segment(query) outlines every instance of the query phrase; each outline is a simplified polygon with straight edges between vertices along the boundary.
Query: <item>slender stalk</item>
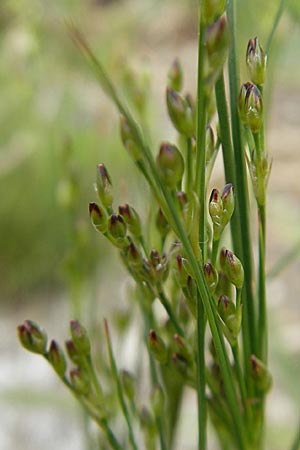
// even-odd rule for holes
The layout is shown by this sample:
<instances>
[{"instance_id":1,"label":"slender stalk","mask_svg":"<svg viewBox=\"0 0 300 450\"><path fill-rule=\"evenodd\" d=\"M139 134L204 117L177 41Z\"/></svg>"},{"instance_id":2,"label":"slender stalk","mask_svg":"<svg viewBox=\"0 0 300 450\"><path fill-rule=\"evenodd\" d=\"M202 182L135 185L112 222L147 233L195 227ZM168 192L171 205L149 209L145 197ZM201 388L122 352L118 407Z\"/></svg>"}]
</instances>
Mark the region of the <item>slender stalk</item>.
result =
<instances>
[{"instance_id":1,"label":"slender stalk","mask_svg":"<svg viewBox=\"0 0 300 450\"><path fill-rule=\"evenodd\" d=\"M230 33L229 74L230 94L230 102L233 145L235 158L236 188L238 209L238 213L240 229L239 233L241 238L242 248L242 252L240 256L238 255L242 261L245 272L245 303L245 307L243 313L243 342L249 343L249 347L244 345L246 373L249 373L249 359L251 354L256 352L257 343L256 338L255 313L254 306L254 298L252 286L253 284L253 271L249 217L249 204L247 178L245 160L243 152L243 147L241 139L241 131L237 108L238 102L238 81L236 57L235 30L235 17L234 0L228 0L227 5L227 11Z\"/></svg>"},{"instance_id":2,"label":"slender stalk","mask_svg":"<svg viewBox=\"0 0 300 450\"><path fill-rule=\"evenodd\" d=\"M158 292L158 296L161 302L169 316L177 332L182 336L184 336L184 331L180 325L175 315L172 307L170 304L170 303L163 290L162 289Z\"/></svg>"},{"instance_id":3,"label":"slender stalk","mask_svg":"<svg viewBox=\"0 0 300 450\"><path fill-rule=\"evenodd\" d=\"M105 327L105 332L109 357L110 364L113 376L116 384L119 402L125 419L127 424L128 430L129 440L133 450L138 450L138 447L134 435L130 417L123 394L122 387L119 379L118 372L115 360L113 353L110 337L108 325L107 321L105 319L104 323Z\"/></svg>"},{"instance_id":4,"label":"slender stalk","mask_svg":"<svg viewBox=\"0 0 300 450\"><path fill-rule=\"evenodd\" d=\"M276 14L274 19L271 31L267 40L266 49L266 54L269 55L271 46L273 39L274 36L278 26L285 7L286 1L287 0L281 0Z\"/></svg>"},{"instance_id":5,"label":"slender stalk","mask_svg":"<svg viewBox=\"0 0 300 450\"><path fill-rule=\"evenodd\" d=\"M259 329L258 338L258 342L259 356L266 364L268 357L268 345L267 322L267 315L266 292L266 285L265 262L265 245L266 223L266 215L265 206L263 205L258 207L259 234L259 283L258 287L259 291L259 308L258 331Z\"/></svg>"},{"instance_id":6,"label":"slender stalk","mask_svg":"<svg viewBox=\"0 0 300 450\"><path fill-rule=\"evenodd\" d=\"M199 224L199 238L202 257L202 261L206 261L206 171L205 173L206 165L205 161L206 151L205 147L206 133L206 112L207 100L205 91L204 74L205 52L205 27L201 13L202 0L199 0L199 16L198 21L199 25L198 36L198 62L197 85L197 105L196 128L196 143L197 147L196 158L195 191L198 195L200 205ZM207 405L205 393L205 387L206 383L205 374L205 328L206 322L204 318L204 309L201 297L198 290L197 301L197 391L198 413L198 450L206 450L207 432Z\"/></svg>"},{"instance_id":7,"label":"slender stalk","mask_svg":"<svg viewBox=\"0 0 300 450\"><path fill-rule=\"evenodd\" d=\"M203 304L198 294L197 299L197 387L198 409L198 428L199 432L198 439L198 446L199 450L205 450L207 438L206 434L207 424L207 417L206 396L205 392L206 380L205 355L205 326L206 322L204 312Z\"/></svg>"},{"instance_id":8,"label":"slender stalk","mask_svg":"<svg viewBox=\"0 0 300 450\"><path fill-rule=\"evenodd\" d=\"M298 426L298 429L292 445L290 450L299 450L300 448L300 426Z\"/></svg>"},{"instance_id":9,"label":"slender stalk","mask_svg":"<svg viewBox=\"0 0 300 450\"><path fill-rule=\"evenodd\" d=\"M232 346L232 353L234 358L234 362L236 370L237 378L243 407L244 411L246 417L249 418L249 408L247 400L247 395L245 381L243 375L241 366L240 361L239 351L238 344Z\"/></svg>"},{"instance_id":10,"label":"slender stalk","mask_svg":"<svg viewBox=\"0 0 300 450\"><path fill-rule=\"evenodd\" d=\"M187 138L186 142L187 146L186 155L186 171L185 188L189 201L191 201L191 198L193 186L193 169L192 165L193 161L192 156L192 143L191 138Z\"/></svg>"}]
</instances>

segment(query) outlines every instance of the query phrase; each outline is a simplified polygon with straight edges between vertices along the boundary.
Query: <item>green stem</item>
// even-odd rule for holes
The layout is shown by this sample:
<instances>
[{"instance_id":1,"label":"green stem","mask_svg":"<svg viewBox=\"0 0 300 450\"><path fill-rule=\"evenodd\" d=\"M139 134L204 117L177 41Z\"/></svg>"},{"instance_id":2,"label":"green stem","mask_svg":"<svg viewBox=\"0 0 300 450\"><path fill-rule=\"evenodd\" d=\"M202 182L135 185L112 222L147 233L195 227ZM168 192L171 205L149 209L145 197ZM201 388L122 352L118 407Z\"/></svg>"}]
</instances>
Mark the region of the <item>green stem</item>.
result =
<instances>
[{"instance_id":1,"label":"green stem","mask_svg":"<svg viewBox=\"0 0 300 450\"><path fill-rule=\"evenodd\" d=\"M116 384L118 397L121 408L125 419L127 424L128 430L129 440L131 444L133 450L138 450L138 447L136 443L131 422L131 420L123 394L122 387L121 385L115 360L113 353L110 336L108 325L106 319L104 323L105 325L105 332L109 357L110 364L113 376Z\"/></svg>"},{"instance_id":2,"label":"green stem","mask_svg":"<svg viewBox=\"0 0 300 450\"><path fill-rule=\"evenodd\" d=\"M197 86L197 107L196 130L196 143L197 147L196 158L195 191L198 195L200 205L199 228L199 237L203 260L206 260L205 254L206 240L206 222L205 187L205 151L206 129L206 117L207 95L205 91L204 73L205 53L205 27L199 12L199 28L198 51L198 63ZM201 0L199 2L199 9L201 9Z\"/></svg>"},{"instance_id":3,"label":"green stem","mask_svg":"<svg viewBox=\"0 0 300 450\"><path fill-rule=\"evenodd\" d=\"M267 56L269 55L272 42L280 20L284 10L285 4L285 0L281 0L275 17L270 34L268 38L265 51Z\"/></svg>"},{"instance_id":4,"label":"green stem","mask_svg":"<svg viewBox=\"0 0 300 450\"><path fill-rule=\"evenodd\" d=\"M266 216L265 205L260 205L258 208L259 234L259 281L258 285L259 295L259 311L258 328L259 332L258 337L259 346L258 347L259 351L258 355L266 364L268 359L268 345L267 322L267 313L266 290L266 285L265 262L265 244L266 222Z\"/></svg>"},{"instance_id":5,"label":"green stem","mask_svg":"<svg viewBox=\"0 0 300 450\"><path fill-rule=\"evenodd\" d=\"M239 353L238 344L237 344L233 346L232 347L232 353L234 358L234 362L236 370L237 378L243 406L246 418L249 418L250 411L248 410L250 409L247 400L247 396L246 387L241 367Z\"/></svg>"},{"instance_id":6,"label":"green stem","mask_svg":"<svg viewBox=\"0 0 300 450\"><path fill-rule=\"evenodd\" d=\"M245 272L245 307L243 317L243 338L245 358L246 364L245 363L246 372L249 373L249 359L251 354L255 352L257 346L255 321L254 298L252 286L253 284L253 271L249 217L249 204L247 178L246 167L241 138L241 132L237 106L238 104L238 88L239 82L237 73L235 33L235 13L233 0L228 0L227 5L227 13L229 25L230 35L229 70L230 98L230 103L232 127L232 134L235 162L237 205L237 214L239 218L239 224L240 228L239 233L241 241L242 247L241 258ZM250 377L246 376L247 380Z\"/></svg>"},{"instance_id":7,"label":"green stem","mask_svg":"<svg viewBox=\"0 0 300 450\"><path fill-rule=\"evenodd\" d=\"M298 426L298 429L296 435L294 439L294 441L290 450L299 450L300 448L300 426Z\"/></svg>"},{"instance_id":8,"label":"green stem","mask_svg":"<svg viewBox=\"0 0 300 450\"><path fill-rule=\"evenodd\" d=\"M211 259L213 268L214 267L216 267L216 263L217 259L218 251L220 241L219 239L217 240L213 240L212 247L212 254Z\"/></svg>"},{"instance_id":9,"label":"green stem","mask_svg":"<svg viewBox=\"0 0 300 450\"><path fill-rule=\"evenodd\" d=\"M170 303L163 290L162 289L158 291L158 296L161 302L169 316L177 332L182 336L186 335L185 334L184 331L180 325L175 315L172 307Z\"/></svg>"},{"instance_id":10,"label":"green stem","mask_svg":"<svg viewBox=\"0 0 300 450\"><path fill-rule=\"evenodd\" d=\"M205 321L203 304L198 294L197 299L197 388L198 410L198 428L199 432L198 439L198 446L199 450L206 450L206 443L207 439L206 435L207 423L207 410L205 389L206 385L205 351Z\"/></svg>"},{"instance_id":11,"label":"green stem","mask_svg":"<svg viewBox=\"0 0 300 450\"><path fill-rule=\"evenodd\" d=\"M191 138L187 138L186 143L187 143L186 162L186 171L185 186L185 190L188 197L188 199L191 203L191 198L193 186L193 170L192 161L193 163L192 154L192 143Z\"/></svg>"}]
</instances>

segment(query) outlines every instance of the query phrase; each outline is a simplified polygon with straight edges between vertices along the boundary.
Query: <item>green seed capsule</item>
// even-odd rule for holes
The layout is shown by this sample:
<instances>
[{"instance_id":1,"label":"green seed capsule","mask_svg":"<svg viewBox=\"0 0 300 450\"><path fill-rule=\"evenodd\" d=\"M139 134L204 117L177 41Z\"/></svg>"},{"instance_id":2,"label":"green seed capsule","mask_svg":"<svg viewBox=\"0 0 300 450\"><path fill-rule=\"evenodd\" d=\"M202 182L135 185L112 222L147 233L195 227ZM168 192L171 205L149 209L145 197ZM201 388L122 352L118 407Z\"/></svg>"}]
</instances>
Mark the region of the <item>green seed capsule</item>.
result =
<instances>
[{"instance_id":1,"label":"green seed capsule","mask_svg":"<svg viewBox=\"0 0 300 450\"><path fill-rule=\"evenodd\" d=\"M265 80L266 70L266 58L263 50L259 43L258 37L253 38L255 39L250 39L248 43L246 55L246 62L250 77L252 82L257 85L263 85Z\"/></svg>"},{"instance_id":2,"label":"green seed capsule","mask_svg":"<svg viewBox=\"0 0 300 450\"><path fill-rule=\"evenodd\" d=\"M182 179L184 170L184 161L182 156L180 152L176 146L171 144L167 142L161 144L159 153L156 161L158 170L162 179L166 186L170 189L175 189Z\"/></svg>"},{"instance_id":3,"label":"green seed capsule","mask_svg":"<svg viewBox=\"0 0 300 450\"><path fill-rule=\"evenodd\" d=\"M44 355L46 351L47 341L47 336L44 330L41 328L34 322L30 320L26 320L22 325L18 326L17 330L20 342L21 342L22 346L31 352Z\"/></svg>"}]
</instances>

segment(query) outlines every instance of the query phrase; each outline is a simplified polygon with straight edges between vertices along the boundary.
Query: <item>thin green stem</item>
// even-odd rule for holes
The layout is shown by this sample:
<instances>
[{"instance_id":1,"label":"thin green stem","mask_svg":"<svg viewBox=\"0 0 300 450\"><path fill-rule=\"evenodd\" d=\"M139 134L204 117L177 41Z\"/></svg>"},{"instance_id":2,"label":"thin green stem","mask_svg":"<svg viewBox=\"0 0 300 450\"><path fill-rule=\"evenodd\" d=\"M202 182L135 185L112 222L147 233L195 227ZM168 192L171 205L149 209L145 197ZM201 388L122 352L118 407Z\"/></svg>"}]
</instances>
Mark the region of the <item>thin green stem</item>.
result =
<instances>
[{"instance_id":1,"label":"thin green stem","mask_svg":"<svg viewBox=\"0 0 300 450\"><path fill-rule=\"evenodd\" d=\"M161 302L169 316L177 332L182 336L186 335L185 334L184 331L180 325L175 315L172 307L170 303L163 290L162 289L158 291L158 296Z\"/></svg>"},{"instance_id":2,"label":"thin green stem","mask_svg":"<svg viewBox=\"0 0 300 450\"><path fill-rule=\"evenodd\" d=\"M265 205L258 206L259 235L259 281L258 285L259 295L259 311L258 328L259 332L258 337L259 346L258 347L259 351L258 355L266 364L268 357L268 345L267 322L267 313L266 290L266 285L265 262L265 244L266 222L266 216Z\"/></svg>"},{"instance_id":3,"label":"thin green stem","mask_svg":"<svg viewBox=\"0 0 300 450\"><path fill-rule=\"evenodd\" d=\"M237 204L237 214L239 218L239 224L240 228L239 233L242 246L242 251L239 257L242 261L245 272L245 296L243 316L243 341L244 345L245 361L249 361L250 355L256 351L256 330L253 288L253 271L251 241L249 219L249 204L247 178L246 167L243 147L241 139L241 132L237 106L238 104L238 87L239 83L236 56L235 27L235 13L233 0L228 0L227 5L227 13L229 25L230 35L229 70L230 100L233 145L235 160L235 169ZM247 374L249 369L249 362L245 364Z\"/></svg>"},{"instance_id":4,"label":"thin green stem","mask_svg":"<svg viewBox=\"0 0 300 450\"><path fill-rule=\"evenodd\" d=\"M200 205L199 228L199 237L203 260L206 260L205 250L206 244L206 215L205 182L205 151L206 129L206 117L207 95L205 91L204 73L205 55L205 27L199 12L199 27L198 50L198 63L197 86L197 104L196 127L196 143L197 147L196 158L195 191L198 195ZM199 2L199 11L201 8L201 0Z\"/></svg>"},{"instance_id":5,"label":"thin green stem","mask_svg":"<svg viewBox=\"0 0 300 450\"><path fill-rule=\"evenodd\" d=\"M290 450L299 450L300 448L300 425L298 425L298 429L294 439L294 441L292 445Z\"/></svg>"},{"instance_id":6,"label":"thin green stem","mask_svg":"<svg viewBox=\"0 0 300 450\"><path fill-rule=\"evenodd\" d=\"M238 344L232 346L232 352L234 360L234 364L236 369L237 378L240 392L242 403L246 418L249 418L250 410L247 400L247 395L245 381L243 375L241 366L240 361L239 351Z\"/></svg>"},{"instance_id":7,"label":"thin green stem","mask_svg":"<svg viewBox=\"0 0 300 450\"><path fill-rule=\"evenodd\" d=\"M267 40L266 49L265 51L267 56L269 56L271 46L273 39L274 36L280 21L282 15L284 10L286 1L285 0L281 0L279 4L279 6L273 22L272 28L270 32L269 36Z\"/></svg>"},{"instance_id":8,"label":"thin green stem","mask_svg":"<svg viewBox=\"0 0 300 450\"><path fill-rule=\"evenodd\" d=\"M197 299L197 388L198 410L198 428L199 432L198 439L198 450L205 450L207 438L206 434L207 424L207 411L205 390L206 382L205 354L205 317L203 305L201 299L198 294Z\"/></svg>"},{"instance_id":9,"label":"thin green stem","mask_svg":"<svg viewBox=\"0 0 300 450\"><path fill-rule=\"evenodd\" d=\"M213 267L216 267L216 263L217 259L218 251L220 241L219 239L217 240L213 240L212 247L212 253L211 260Z\"/></svg>"},{"instance_id":10,"label":"thin green stem","mask_svg":"<svg viewBox=\"0 0 300 450\"><path fill-rule=\"evenodd\" d=\"M123 395L123 392L118 373L118 371L113 353L110 336L108 325L106 319L104 323L105 327L105 332L107 343L108 352L110 364L113 376L116 384L119 402L127 425L128 429L129 440L133 450L139 450L134 436L130 415Z\"/></svg>"},{"instance_id":11,"label":"thin green stem","mask_svg":"<svg viewBox=\"0 0 300 450\"><path fill-rule=\"evenodd\" d=\"M186 171L185 186L185 190L188 197L189 201L191 201L191 198L193 186L193 168L192 161L193 163L192 152L192 143L191 138L187 138L186 142L187 146L186 153Z\"/></svg>"}]
</instances>

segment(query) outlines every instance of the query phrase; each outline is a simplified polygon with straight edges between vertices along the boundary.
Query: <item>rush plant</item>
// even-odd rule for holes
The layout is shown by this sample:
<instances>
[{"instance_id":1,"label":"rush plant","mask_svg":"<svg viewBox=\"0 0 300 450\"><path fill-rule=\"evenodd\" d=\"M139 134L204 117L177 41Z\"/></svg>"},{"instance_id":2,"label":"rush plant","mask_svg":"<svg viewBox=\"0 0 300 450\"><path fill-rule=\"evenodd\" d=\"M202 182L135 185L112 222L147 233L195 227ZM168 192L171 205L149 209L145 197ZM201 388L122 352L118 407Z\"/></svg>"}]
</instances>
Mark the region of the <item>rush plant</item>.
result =
<instances>
[{"instance_id":1,"label":"rush plant","mask_svg":"<svg viewBox=\"0 0 300 450\"><path fill-rule=\"evenodd\" d=\"M152 210L138 212L131 204L115 205L113 182L104 163L98 164L96 178L97 201L89 204L90 219L100 238L109 240L119 254L135 285L131 307L139 309L144 335L144 351L148 356L150 395L140 408L145 391L136 373L120 369L115 358L108 321L103 322L108 358L97 365L87 330L75 319L70 324L71 339L66 342L67 363L64 350L53 340L48 347L46 333L35 323L28 321L18 327L20 341L26 349L44 356L90 417L103 430L106 441L114 450L160 449L171 450L175 445L175 434L181 418L181 406L186 387L194 390L198 407L198 429L194 431L199 450L207 449L207 422L209 416L222 450L261 450L265 448L265 407L267 394L273 383L268 367L268 335L265 258L266 246L266 195L271 166L264 138L264 88L271 37L265 53L257 37L250 39L246 53L249 81L240 85L236 49L234 0L215 0L199 0L198 78L196 99L183 91L183 69L177 59L169 70L166 91L166 104L170 120L178 134L177 142L162 142L158 150L150 148L143 132L83 36L74 25L68 25L71 37L92 68L103 90L115 105L120 117L120 134L125 149L149 187ZM223 157L225 185L208 192L213 166L220 151ZM257 224L250 223L250 195L254 194ZM258 226L258 243L252 241L251 226ZM161 303L165 315L159 315L154 307L157 302ZM256 247L258 267L254 267L253 251ZM117 419L119 415L123 416L126 433ZM277 17L270 37L274 34L279 18ZM229 88L228 99L225 86L228 82ZM298 448L297 440L292 449ZM228 61L228 72L224 69Z\"/></svg>"}]
</instances>

